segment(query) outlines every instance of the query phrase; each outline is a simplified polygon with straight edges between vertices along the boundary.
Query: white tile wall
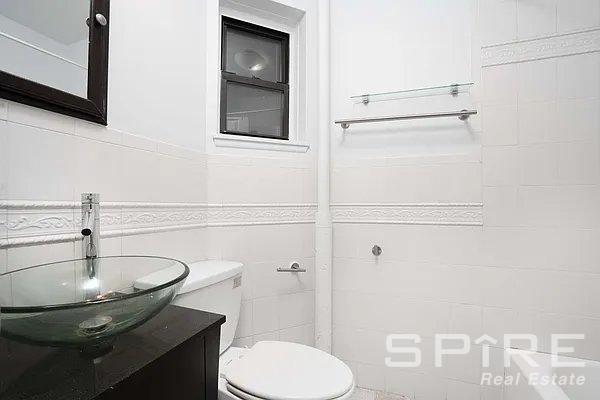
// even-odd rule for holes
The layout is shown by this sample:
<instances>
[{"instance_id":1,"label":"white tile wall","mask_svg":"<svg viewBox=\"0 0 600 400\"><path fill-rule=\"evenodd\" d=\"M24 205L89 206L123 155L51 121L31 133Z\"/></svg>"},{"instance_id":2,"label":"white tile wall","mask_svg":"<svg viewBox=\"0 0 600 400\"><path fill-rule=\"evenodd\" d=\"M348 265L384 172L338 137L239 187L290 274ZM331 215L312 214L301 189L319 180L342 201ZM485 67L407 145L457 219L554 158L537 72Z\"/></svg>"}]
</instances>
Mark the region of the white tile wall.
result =
<instances>
[{"instance_id":1,"label":"white tile wall","mask_svg":"<svg viewBox=\"0 0 600 400\"><path fill-rule=\"evenodd\" d=\"M590 28L600 25L600 3L596 0L579 0L575 1L569 0L557 0L557 14L558 32L567 32Z\"/></svg>"},{"instance_id":2,"label":"white tile wall","mask_svg":"<svg viewBox=\"0 0 600 400\"><path fill-rule=\"evenodd\" d=\"M512 41L517 39L517 0L479 0L479 19L482 45L486 45Z\"/></svg>"},{"instance_id":3,"label":"white tile wall","mask_svg":"<svg viewBox=\"0 0 600 400\"><path fill-rule=\"evenodd\" d=\"M244 263L244 283L242 315L236 334L236 344L245 345L272 337L312 345L314 340L314 224L298 224L292 225L247 226L231 227L209 227L209 257L236 260ZM295 261L307 269L306 273L293 274L276 272L277 267L288 266Z\"/></svg>"},{"instance_id":4,"label":"white tile wall","mask_svg":"<svg viewBox=\"0 0 600 400\"><path fill-rule=\"evenodd\" d=\"M526 39L536 37L547 36L556 32L557 20L557 11L556 0L517 0L517 15L518 39Z\"/></svg>"},{"instance_id":5,"label":"white tile wall","mask_svg":"<svg viewBox=\"0 0 600 400\"><path fill-rule=\"evenodd\" d=\"M9 162L8 154L8 135L7 122L0 119L0 199L6 199L8 196ZM0 110L1 112L2 103L0 103Z\"/></svg>"},{"instance_id":6,"label":"white tile wall","mask_svg":"<svg viewBox=\"0 0 600 400\"><path fill-rule=\"evenodd\" d=\"M419 399L463 399L501 400L502 388L479 386L481 346L475 346L471 355L453 360L441 370L432 367L432 360L419 369L385 368L385 338L388 333L418 333L423 335L423 357L430 357L433 333L453 332L468 333L475 338L484 333L500 339L504 333L538 333L542 351L549 351L550 333L570 331L584 333L587 339L576 348L576 356L600 360L598 275L600 258L600 52L484 67L473 74L481 77L480 105L483 130L481 164L457 160L455 165L434 162L422 153L392 161L388 159L350 160L334 165L332 194L334 203L483 202L484 227L387 225L383 224L334 224L334 353L350 363L360 386ZM600 28L600 5L599 1L527 0L478 0L479 30L473 48L565 33L581 29ZM501 372L501 343L492 349L493 371ZM369 251L374 243L383 247L383 254L376 259ZM343 91L348 78L341 78L334 90ZM481 55L476 50L472 56L475 60Z\"/></svg>"},{"instance_id":7,"label":"white tile wall","mask_svg":"<svg viewBox=\"0 0 600 400\"><path fill-rule=\"evenodd\" d=\"M103 202L142 202L212 204L260 204L314 204L316 197L314 160L226 156L210 156L179 147L10 102L0 101L0 200L34 200L79 201L81 191L100 192ZM314 341L314 226L310 223L298 224L223 226L130 235L102 240L101 247L103 255L138 254L173 257L189 262L209 258L237 260L245 263L244 298L236 344L250 345L256 341L281 338L311 345ZM0 271L48 262L75 258L81 255L80 243L70 242L38 246L18 247L0 250ZM277 266L289 266L295 260L309 271L303 274L276 273ZM7 211L0 212L0 238L6 238Z\"/></svg>"}]
</instances>

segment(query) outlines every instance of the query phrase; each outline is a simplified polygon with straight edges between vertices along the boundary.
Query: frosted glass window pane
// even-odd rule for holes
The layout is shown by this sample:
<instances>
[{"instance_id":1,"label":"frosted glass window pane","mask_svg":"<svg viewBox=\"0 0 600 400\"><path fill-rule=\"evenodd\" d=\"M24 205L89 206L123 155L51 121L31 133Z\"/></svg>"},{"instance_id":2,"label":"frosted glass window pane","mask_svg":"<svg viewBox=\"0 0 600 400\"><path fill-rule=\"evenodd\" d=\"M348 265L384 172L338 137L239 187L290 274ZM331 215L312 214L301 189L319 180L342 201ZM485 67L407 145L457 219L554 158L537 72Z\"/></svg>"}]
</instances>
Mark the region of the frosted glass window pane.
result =
<instances>
[{"instance_id":1,"label":"frosted glass window pane","mask_svg":"<svg viewBox=\"0 0 600 400\"><path fill-rule=\"evenodd\" d=\"M245 32L231 29L227 29L226 42L226 55L225 70L245 77L253 77L274 82L278 82L282 81L281 71L282 69L282 41L276 40Z\"/></svg>"},{"instance_id":2,"label":"frosted glass window pane","mask_svg":"<svg viewBox=\"0 0 600 400\"><path fill-rule=\"evenodd\" d=\"M228 82L227 85L227 120L226 129L230 132L239 132L254 135L277 137L283 137L283 128L282 123L283 119L284 97L282 92Z\"/></svg>"}]
</instances>

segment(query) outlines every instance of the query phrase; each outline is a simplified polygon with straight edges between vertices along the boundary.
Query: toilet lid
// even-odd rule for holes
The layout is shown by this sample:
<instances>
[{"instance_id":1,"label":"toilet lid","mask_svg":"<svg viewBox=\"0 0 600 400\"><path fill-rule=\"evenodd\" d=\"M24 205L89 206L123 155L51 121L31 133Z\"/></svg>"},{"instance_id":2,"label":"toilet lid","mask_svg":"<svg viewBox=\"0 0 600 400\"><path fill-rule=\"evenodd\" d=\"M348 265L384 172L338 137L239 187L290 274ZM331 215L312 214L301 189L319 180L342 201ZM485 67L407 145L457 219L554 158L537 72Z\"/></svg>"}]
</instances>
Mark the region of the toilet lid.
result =
<instances>
[{"instance_id":1,"label":"toilet lid","mask_svg":"<svg viewBox=\"0 0 600 400\"><path fill-rule=\"evenodd\" d=\"M268 400L331 400L346 394L353 386L353 374L346 364L333 356L315 348L294 343L273 341L257 342L243 357L230 364L224 376L230 386L249 395L244 397L251 399L256 398Z\"/></svg>"}]
</instances>

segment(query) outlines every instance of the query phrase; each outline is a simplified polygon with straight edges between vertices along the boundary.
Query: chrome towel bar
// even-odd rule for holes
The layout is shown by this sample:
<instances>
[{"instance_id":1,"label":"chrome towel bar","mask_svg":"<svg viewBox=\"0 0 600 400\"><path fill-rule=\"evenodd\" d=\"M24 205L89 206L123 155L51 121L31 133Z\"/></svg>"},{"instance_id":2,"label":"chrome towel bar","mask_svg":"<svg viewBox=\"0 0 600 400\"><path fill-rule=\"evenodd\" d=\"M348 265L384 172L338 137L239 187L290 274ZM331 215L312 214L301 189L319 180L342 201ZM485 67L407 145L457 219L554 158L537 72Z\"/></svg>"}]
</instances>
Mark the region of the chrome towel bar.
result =
<instances>
[{"instance_id":1,"label":"chrome towel bar","mask_svg":"<svg viewBox=\"0 0 600 400\"><path fill-rule=\"evenodd\" d=\"M293 262L289 268L277 268L277 272L291 272L293 273L304 272L308 271L304 268L300 268L299 264L297 262Z\"/></svg>"},{"instance_id":2,"label":"chrome towel bar","mask_svg":"<svg viewBox=\"0 0 600 400\"><path fill-rule=\"evenodd\" d=\"M459 110L461 111L435 113L413 114L367 118L336 120L334 124L340 124L343 129L347 129L353 124L377 122L381 122L401 120L426 119L435 118L454 117L458 117L459 120L464 121L468 119L472 115L476 115L478 110Z\"/></svg>"}]
</instances>

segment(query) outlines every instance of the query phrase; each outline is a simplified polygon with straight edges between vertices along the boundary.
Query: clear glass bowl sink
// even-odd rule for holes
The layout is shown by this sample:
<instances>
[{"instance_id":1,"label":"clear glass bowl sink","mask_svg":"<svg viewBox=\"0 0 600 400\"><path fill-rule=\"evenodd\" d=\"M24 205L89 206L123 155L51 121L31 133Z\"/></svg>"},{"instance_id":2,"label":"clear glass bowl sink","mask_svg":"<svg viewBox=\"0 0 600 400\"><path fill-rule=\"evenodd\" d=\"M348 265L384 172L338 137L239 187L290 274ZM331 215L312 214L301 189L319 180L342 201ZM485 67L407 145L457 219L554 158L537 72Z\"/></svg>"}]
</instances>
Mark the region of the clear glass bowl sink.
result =
<instances>
[{"instance_id":1,"label":"clear glass bowl sink","mask_svg":"<svg viewBox=\"0 0 600 400\"><path fill-rule=\"evenodd\" d=\"M171 302L189 273L187 265L174 259L144 256L118 256L64 261L25 268L0 275L0 332L4 337L29 343L54 346L84 346L109 341L117 335L141 325L153 317Z\"/></svg>"}]
</instances>

